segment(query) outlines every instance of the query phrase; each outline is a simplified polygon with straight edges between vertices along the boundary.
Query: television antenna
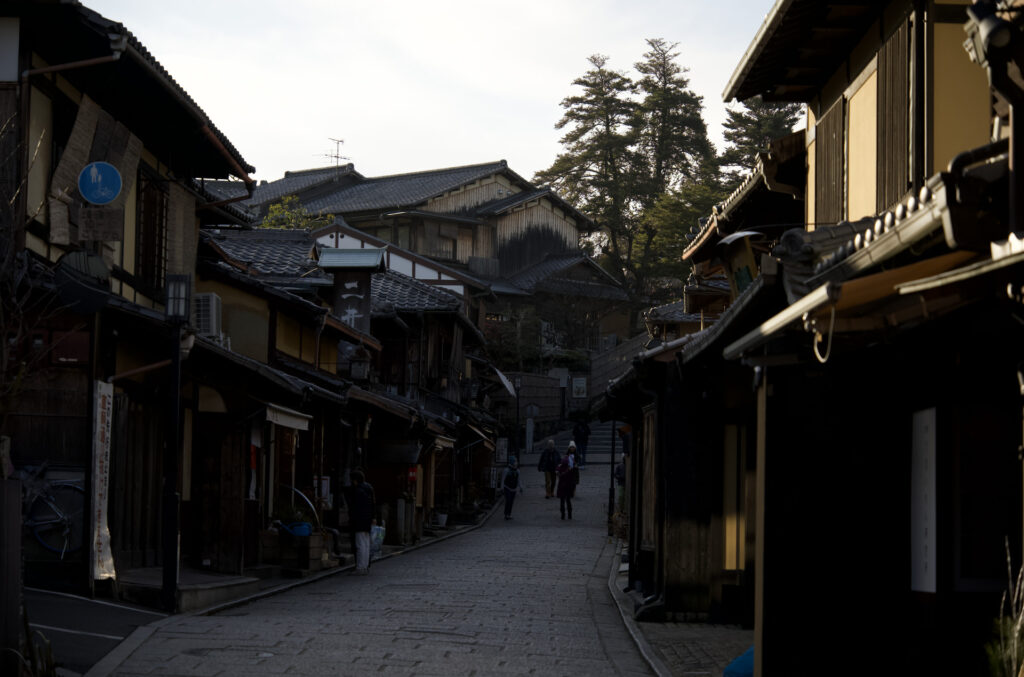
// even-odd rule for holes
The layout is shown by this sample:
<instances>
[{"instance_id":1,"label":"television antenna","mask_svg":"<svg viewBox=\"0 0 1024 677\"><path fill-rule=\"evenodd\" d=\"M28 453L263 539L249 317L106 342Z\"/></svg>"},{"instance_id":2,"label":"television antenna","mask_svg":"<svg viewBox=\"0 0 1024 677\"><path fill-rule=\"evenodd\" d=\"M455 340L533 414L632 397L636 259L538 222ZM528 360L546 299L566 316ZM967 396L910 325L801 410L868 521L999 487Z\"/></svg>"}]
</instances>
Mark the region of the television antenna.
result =
<instances>
[{"instance_id":1,"label":"television antenna","mask_svg":"<svg viewBox=\"0 0 1024 677\"><path fill-rule=\"evenodd\" d=\"M340 150L341 145L344 143L344 139L329 138L329 140L335 144L335 149L333 153L329 153L321 154L321 157L323 157L334 160L335 168L340 170L340 164L342 160L349 160L349 157L341 155Z\"/></svg>"}]
</instances>

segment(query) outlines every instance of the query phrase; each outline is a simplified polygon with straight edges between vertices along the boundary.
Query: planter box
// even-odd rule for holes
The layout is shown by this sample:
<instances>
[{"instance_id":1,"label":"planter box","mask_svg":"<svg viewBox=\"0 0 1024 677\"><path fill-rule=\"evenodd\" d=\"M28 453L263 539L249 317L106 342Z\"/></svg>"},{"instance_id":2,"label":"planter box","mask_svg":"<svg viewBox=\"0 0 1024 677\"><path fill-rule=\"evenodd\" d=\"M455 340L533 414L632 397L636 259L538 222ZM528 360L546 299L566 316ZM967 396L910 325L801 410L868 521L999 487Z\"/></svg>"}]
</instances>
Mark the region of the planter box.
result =
<instances>
[{"instance_id":1,"label":"planter box","mask_svg":"<svg viewBox=\"0 0 1024 677\"><path fill-rule=\"evenodd\" d=\"M324 539L321 532L316 531L309 536L295 536L286 532L280 532L279 536L280 554L280 565L285 568L304 570L320 570L322 563L322 556L324 548Z\"/></svg>"}]
</instances>

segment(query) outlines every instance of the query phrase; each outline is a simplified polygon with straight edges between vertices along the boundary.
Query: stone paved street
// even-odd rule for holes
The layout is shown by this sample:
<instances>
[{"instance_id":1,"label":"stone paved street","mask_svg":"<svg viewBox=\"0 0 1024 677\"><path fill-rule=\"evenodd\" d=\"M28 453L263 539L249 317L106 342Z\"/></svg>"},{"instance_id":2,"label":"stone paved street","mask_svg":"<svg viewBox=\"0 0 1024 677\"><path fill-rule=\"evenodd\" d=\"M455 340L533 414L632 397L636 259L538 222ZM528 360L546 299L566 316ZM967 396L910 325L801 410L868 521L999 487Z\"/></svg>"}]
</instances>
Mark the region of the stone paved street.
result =
<instances>
[{"instance_id":1,"label":"stone paved street","mask_svg":"<svg viewBox=\"0 0 1024 677\"><path fill-rule=\"evenodd\" d=\"M584 471L572 522L559 519L557 499L544 500L540 474L528 466L523 469L526 494L517 498L512 521L503 520L500 508L481 529L374 563L368 576L337 575L213 615L171 617L138 631L123 647L109 674L124 675L417 675L652 675L627 631L607 587L615 547L605 535L607 480L605 473Z\"/></svg>"}]
</instances>

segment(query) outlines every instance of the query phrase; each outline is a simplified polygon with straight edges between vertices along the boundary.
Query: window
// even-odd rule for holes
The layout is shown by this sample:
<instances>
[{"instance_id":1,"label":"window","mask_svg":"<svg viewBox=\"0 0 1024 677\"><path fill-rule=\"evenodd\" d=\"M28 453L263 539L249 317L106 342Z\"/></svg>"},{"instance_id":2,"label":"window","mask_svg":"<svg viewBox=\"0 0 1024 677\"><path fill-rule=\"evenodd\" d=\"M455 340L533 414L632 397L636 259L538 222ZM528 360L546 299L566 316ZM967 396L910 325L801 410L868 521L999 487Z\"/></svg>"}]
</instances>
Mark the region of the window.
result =
<instances>
[{"instance_id":1,"label":"window","mask_svg":"<svg viewBox=\"0 0 1024 677\"><path fill-rule=\"evenodd\" d=\"M815 162L815 223L820 224L836 223L842 220L844 211L845 121L845 100L841 98L821 117L816 126L815 137L816 141Z\"/></svg>"},{"instance_id":2,"label":"window","mask_svg":"<svg viewBox=\"0 0 1024 677\"><path fill-rule=\"evenodd\" d=\"M910 112L910 36L909 21L905 21L883 45L878 54L877 177L876 207L878 212L884 211L901 200L911 187L909 126Z\"/></svg>"},{"instance_id":3,"label":"window","mask_svg":"<svg viewBox=\"0 0 1024 677\"><path fill-rule=\"evenodd\" d=\"M167 217L168 195L166 183L160 180L156 173L146 167L140 167L138 179L138 189L136 231L136 275L140 282L152 291L162 289L164 285L167 261Z\"/></svg>"}]
</instances>

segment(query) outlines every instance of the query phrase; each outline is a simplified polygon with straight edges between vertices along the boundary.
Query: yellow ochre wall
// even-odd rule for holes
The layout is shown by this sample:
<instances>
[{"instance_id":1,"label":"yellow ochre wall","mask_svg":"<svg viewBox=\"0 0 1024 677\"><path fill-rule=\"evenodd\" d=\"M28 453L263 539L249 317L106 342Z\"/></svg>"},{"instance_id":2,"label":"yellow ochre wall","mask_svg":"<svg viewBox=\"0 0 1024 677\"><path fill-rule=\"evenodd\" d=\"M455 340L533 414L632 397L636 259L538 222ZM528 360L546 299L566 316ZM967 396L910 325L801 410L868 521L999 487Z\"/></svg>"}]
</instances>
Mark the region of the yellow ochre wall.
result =
<instances>
[{"instance_id":1,"label":"yellow ochre wall","mask_svg":"<svg viewBox=\"0 0 1024 677\"><path fill-rule=\"evenodd\" d=\"M316 356L315 352L316 332L314 328L302 326L297 320L282 313L278 313L277 320L276 349L289 356L311 364L315 363Z\"/></svg>"},{"instance_id":2,"label":"yellow ochre wall","mask_svg":"<svg viewBox=\"0 0 1024 677\"><path fill-rule=\"evenodd\" d=\"M846 216L850 221L876 214L877 171L877 71L871 73L856 92L851 95L848 104L847 167L847 205Z\"/></svg>"},{"instance_id":3,"label":"yellow ochre wall","mask_svg":"<svg viewBox=\"0 0 1024 677\"><path fill-rule=\"evenodd\" d=\"M196 293L214 292L221 298L222 316L222 331L231 339L231 350L266 364L268 358L270 310L266 301L236 288L214 281L199 279L196 282Z\"/></svg>"},{"instance_id":4,"label":"yellow ochre wall","mask_svg":"<svg viewBox=\"0 0 1024 677\"><path fill-rule=\"evenodd\" d=\"M931 107L932 119L932 148L930 174L945 171L950 160L962 151L985 145L989 140L991 132L990 94L986 75L983 69L971 62L963 46L964 34L962 24L936 24L933 28L933 43L932 80L934 93Z\"/></svg>"}]
</instances>

